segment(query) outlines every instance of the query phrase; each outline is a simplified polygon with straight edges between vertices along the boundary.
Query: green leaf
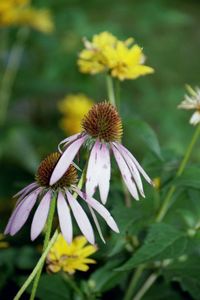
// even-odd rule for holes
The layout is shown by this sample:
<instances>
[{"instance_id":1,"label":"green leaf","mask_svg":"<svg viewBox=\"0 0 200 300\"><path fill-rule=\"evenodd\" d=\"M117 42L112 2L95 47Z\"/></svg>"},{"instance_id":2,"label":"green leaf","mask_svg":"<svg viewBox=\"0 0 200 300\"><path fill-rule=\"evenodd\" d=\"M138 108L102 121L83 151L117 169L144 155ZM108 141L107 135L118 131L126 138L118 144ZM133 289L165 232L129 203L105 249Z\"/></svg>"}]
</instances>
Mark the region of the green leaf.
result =
<instances>
[{"instance_id":1,"label":"green leaf","mask_svg":"<svg viewBox=\"0 0 200 300\"><path fill-rule=\"evenodd\" d=\"M164 271L164 276L167 281L175 281L179 282L183 290L189 292L194 299L199 300L200 290L200 263L199 265L200 257L197 255L191 255L187 257L185 257L185 260L176 262L175 263L168 266Z\"/></svg>"},{"instance_id":2,"label":"green leaf","mask_svg":"<svg viewBox=\"0 0 200 300\"><path fill-rule=\"evenodd\" d=\"M121 267L117 270L122 271L129 270L143 263L149 262L160 259L164 259L173 258L177 256L182 254L182 252L185 248L187 240L184 236L184 233L176 229L172 226L167 224L161 223L153 224L150 228L148 234L144 243L138 251L134 254L132 258Z\"/></svg>"},{"instance_id":3,"label":"green leaf","mask_svg":"<svg viewBox=\"0 0 200 300\"><path fill-rule=\"evenodd\" d=\"M115 286L120 282L122 277L121 274L121 273L115 271L114 269L121 263L121 259L117 258L118 259L113 259L110 261L104 266L100 268L92 274L89 280L89 284L94 287L93 288L94 292L99 293L97 292L102 292L100 293L107 291L111 289Z\"/></svg>"},{"instance_id":4,"label":"green leaf","mask_svg":"<svg viewBox=\"0 0 200 300\"><path fill-rule=\"evenodd\" d=\"M174 180L174 184L177 186L182 187L187 187L196 189L200 189L200 179L199 181L200 175L200 167L193 167L186 169L183 174Z\"/></svg>"},{"instance_id":5,"label":"green leaf","mask_svg":"<svg viewBox=\"0 0 200 300\"><path fill-rule=\"evenodd\" d=\"M132 134L142 140L149 149L161 160L163 160L160 147L159 142L155 133L153 130L147 123L140 119L131 119L126 122L126 125L129 125L129 131L130 129Z\"/></svg>"}]
</instances>

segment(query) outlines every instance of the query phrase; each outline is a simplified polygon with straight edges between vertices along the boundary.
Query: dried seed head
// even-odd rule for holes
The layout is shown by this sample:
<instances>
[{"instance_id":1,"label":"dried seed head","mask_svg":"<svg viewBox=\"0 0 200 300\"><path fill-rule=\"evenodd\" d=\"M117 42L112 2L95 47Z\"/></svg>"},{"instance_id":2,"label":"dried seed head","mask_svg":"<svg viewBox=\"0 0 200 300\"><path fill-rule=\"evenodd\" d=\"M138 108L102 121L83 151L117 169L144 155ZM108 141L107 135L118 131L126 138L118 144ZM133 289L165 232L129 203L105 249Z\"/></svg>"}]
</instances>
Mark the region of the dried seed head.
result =
<instances>
[{"instance_id":1,"label":"dried seed head","mask_svg":"<svg viewBox=\"0 0 200 300\"><path fill-rule=\"evenodd\" d=\"M57 163L61 156L61 155L58 151L47 156L40 164L37 171L36 176L36 180L40 186L45 187L50 187L49 182L53 171ZM70 187L71 185L76 183L78 179L77 171L73 165L70 165L70 166L66 172L59 181L58 181L50 188L54 189Z\"/></svg>"},{"instance_id":2,"label":"dried seed head","mask_svg":"<svg viewBox=\"0 0 200 300\"><path fill-rule=\"evenodd\" d=\"M92 107L82 121L82 126L85 132L94 138L98 138L103 141L108 142L119 141L121 138L123 132L121 119L115 107L109 103L105 102L101 102L103 103L96 104Z\"/></svg>"}]
</instances>

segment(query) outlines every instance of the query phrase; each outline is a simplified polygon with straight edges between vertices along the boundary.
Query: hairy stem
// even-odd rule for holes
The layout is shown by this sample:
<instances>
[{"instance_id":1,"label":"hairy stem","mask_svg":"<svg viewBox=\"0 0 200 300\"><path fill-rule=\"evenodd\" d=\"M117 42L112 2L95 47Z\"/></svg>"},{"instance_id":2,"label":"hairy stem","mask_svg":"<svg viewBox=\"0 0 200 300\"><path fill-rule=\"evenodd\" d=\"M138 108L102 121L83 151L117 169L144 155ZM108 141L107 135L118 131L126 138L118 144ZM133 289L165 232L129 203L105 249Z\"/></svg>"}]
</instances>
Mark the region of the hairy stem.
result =
<instances>
[{"instance_id":1,"label":"hairy stem","mask_svg":"<svg viewBox=\"0 0 200 300\"><path fill-rule=\"evenodd\" d=\"M35 277L37 273L40 268L41 265L43 265L47 255L52 246L55 242L58 236L58 230L56 230L54 234L49 242L49 243L39 260L38 262L29 276L20 289L16 295L13 300L19 300L22 295L27 288L33 280Z\"/></svg>"},{"instance_id":2,"label":"hairy stem","mask_svg":"<svg viewBox=\"0 0 200 300\"><path fill-rule=\"evenodd\" d=\"M115 95L114 90L112 77L110 75L106 75L107 90L108 94L108 101L114 106L116 106Z\"/></svg>"},{"instance_id":3,"label":"hairy stem","mask_svg":"<svg viewBox=\"0 0 200 300\"><path fill-rule=\"evenodd\" d=\"M43 252L45 251L49 243L52 227L54 214L56 205L57 194L55 194L51 200L50 208L47 223L47 230L46 230L44 242L43 247ZM40 268L39 268L36 276L34 280L32 289L31 293L30 300L34 300L37 289L41 275L44 263L44 260L42 264L41 262Z\"/></svg>"},{"instance_id":4,"label":"hairy stem","mask_svg":"<svg viewBox=\"0 0 200 300\"><path fill-rule=\"evenodd\" d=\"M142 298L145 294L147 292L157 279L158 278L158 274L154 273L150 275L141 288L133 299L134 300L138 300L142 299Z\"/></svg>"},{"instance_id":5,"label":"hairy stem","mask_svg":"<svg viewBox=\"0 0 200 300\"><path fill-rule=\"evenodd\" d=\"M144 265L140 265L136 270L134 273L127 290L124 297L124 300L130 300L132 297L133 292L135 289L137 285L139 279L140 279L144 269Z\"/></svg>"}]
</instances>

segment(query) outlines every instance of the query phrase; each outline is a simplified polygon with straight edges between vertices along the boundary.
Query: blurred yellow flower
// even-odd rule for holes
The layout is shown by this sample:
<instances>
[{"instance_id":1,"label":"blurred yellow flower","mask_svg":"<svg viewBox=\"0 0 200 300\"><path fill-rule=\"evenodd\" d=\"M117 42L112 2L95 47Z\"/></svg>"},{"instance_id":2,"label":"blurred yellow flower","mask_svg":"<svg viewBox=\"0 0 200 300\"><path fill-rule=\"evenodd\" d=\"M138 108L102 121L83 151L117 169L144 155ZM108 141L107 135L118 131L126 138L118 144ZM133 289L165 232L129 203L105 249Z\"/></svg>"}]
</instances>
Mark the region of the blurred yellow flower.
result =
<instances>
[{"instance_id":1,"label":"blurred yellow flower","mask_svg":"<svg viewBox=\"0 0 200 300\"><path fill-rule=\"evenodd\" d=\"M81 121L84 116L89 110L92 106L93 105L93 101L85 95L83 94L71 94L67 96L63 99L63 100L59 102L58 106L59 110L65 116L61 119L60 124L60 126L63 130L69 134L74 134L80 132L82 129L81 125Z\"/></svg>"},{"instance_id":2,"label":"blurred yellow flower","mask_svg":"<svg viewBox=\"0 0 200 300\"><path fill-rule=\"evenodd\" d=\"M86 39L84 41L85 49L82 50L79 55L78 64L81 73L86 73L93 74L100 73L106 71L113 77L117 77L119 80L130 79L135 79L140 76L149 74L154 72L153 68L144 65L145 57L143 53L141 48L136 44L131 46L134 40L132 37L124 41L120 41L114 36L108 32L103 32L98 35L94 35L94 36L91 42Z\"/></svg>"},{"instance_id":3,"label":"blurred yellow flower","mask_svg":"<svg viewBox=\"0 0 200 300\"><path fill-rule=\"evenodd\" d=\"M0 233L0 249L5 248L7 248L9 246L8 242L5 242L4 239L4 235Z\"/></svg>"},{"instance_id":4,"label":"blurred yellow flower","mask_svg":"<svg viewBox=\"0 0 200 300\"><path fill-rule=\"evenodd\" d=\"M96 261L87 257L91 255L97 251L96 247L92 245L86 245L88 240L83 236L77 236L69 246L62 235L63 234L59 234L58 238L48 254L47 259L47 267L49 271L54 272L64 271L70 274L74 274L76 270L83 271L87 271L89 268L88 264L95 264Z\"/></svg>"},{"instance_id":5,"label":"blurred yellow flower","mask_svg":"<svg viewBox=\"0 0 200 300\"><path fill-rule=\"evenodd\" d=\"M159 190L161 186L161 178L159 177L155 177L152 181L153 185L156 190Z\"/></svg>"},{"instance_id":6,"label":"blurred yellow flower","mask_svg":"<svg viewBox=\"0 0 200 300\"><path fill-rule=\"evenodd\" d=\"M115 48L111 47L110 46L105 48L104 54L107 60L108 68L109 66L111 76L116 77L120 80L129 79L135 79L139 77L140 76L150 74L154 72L153 68L143 65L145 60L145 57L143 53L141 48L137 45L134 45L130 48L122 42L118 41L116 46Z\"/></svg>"},{"instance_id":7,"label":"blurred yellow flower","mask_svg":"<svg viewBox=\"0 0 200 300\"><path fill-rule=\"evenodd\" d=\"M85 38L84 40L84 44L86 49L82 50L79 55L78 65L82 73L87 73L94 74L102 72L106 69L106 65L107 65L105 57L103 52L105 48L105 47L109 46L114 47L115 43L117 42L117 38L115 36L108 32L103 32L97 35L94 35L91 42L89 41Z\"/></svg>"},{"instance_id":8,"label":"blurred yellow flower","mask_svg":"<svg viewBox=\"0 0 200 300\"><path fill-rule=\"evenodd\" d=\"M34 9L33 7L29 6L29 0L1 0L0 5L0 25L1 27L5 26L16 25L25 25L30 26L40 31L47 33L49 33L53 31L54 27L53 21L52 21L50 12L48 10L44 9Z\"/></svg>"}]
</instances>

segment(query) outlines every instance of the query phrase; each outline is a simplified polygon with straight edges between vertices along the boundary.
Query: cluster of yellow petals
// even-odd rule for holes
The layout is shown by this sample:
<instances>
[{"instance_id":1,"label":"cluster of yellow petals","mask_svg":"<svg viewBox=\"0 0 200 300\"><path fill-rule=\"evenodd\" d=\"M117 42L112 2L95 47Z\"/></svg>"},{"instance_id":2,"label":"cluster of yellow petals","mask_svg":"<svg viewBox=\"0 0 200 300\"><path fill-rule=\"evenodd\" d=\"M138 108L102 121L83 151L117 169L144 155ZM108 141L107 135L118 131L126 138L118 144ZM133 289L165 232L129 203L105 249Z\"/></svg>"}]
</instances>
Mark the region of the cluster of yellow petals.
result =
<instances>
[{"instance_id":1,"label":"cluster of yellow petals","mask_svg":"<svg viewBox=\"0 0 200 300\"><path fill-rule=\"evenodd\" d=\"M116 77L120 80L131 79L135 79L140 76L149 74L154 72L154 69L145 65L144 66L145 58L141 47L136 44L132 45L134 40L130 38L124 41L119 40L109 32L103 32L97 35L94 35L91 42L86 39L84 41L85 49L82 50L79 55L78 64L81 73L85 73L94 74L104 72L108 72L112 77Z\"/></svg>"},{"instance_id":2,"label":"cluster of yellow petals","mask_svg":"<svg viewBox=\"0 0 200 300\"><path fill-rule=\"evenodd\" d=\"M54 30L54 26L51 15L49 11L45 9L36 9L29 5L29 1L27 0L1 0L0 3L0 26L2 27L6 27L11 25L24 26L30 26L36 29L45 33L49 33L53 31Z\"/></svg>"},{"instance_id":3,"label":"cluster of yellow petals","mask_svg":"<svg viewBox=\"0 0 200 300\"><path fill-rule=\"evenodd\" d=\"M96 261L87 257L98 251L96 247L92 245L87 245L87 239L83 236L79 236L75 238L70 245L66 242L62 235L63 234L59 234L58 238L50 250L47 257L47 267L49 271L54 272L64 271L70 274L74 274L76 270L82 271L86 272L89 268L88 264L95 264Z\"/></svg>"},{"instance_id":4,"label":"cluster of yellow petals","mask_svg":"<svg viewBox=\"0 0 200 300\"><path fill-rule=\"evenodd\" d=\"M59 111L63 114L63 117L60 122L60 127L68 134L74 134L79 132L82 131L81 122L85 114L89 111L93 104L93 101L85 95L83 94L68 94L63 100L58 103L58 107Z\"/></svg>"}]
</instances>

